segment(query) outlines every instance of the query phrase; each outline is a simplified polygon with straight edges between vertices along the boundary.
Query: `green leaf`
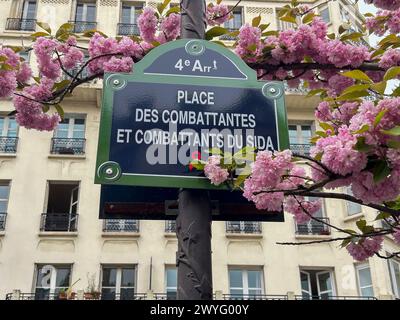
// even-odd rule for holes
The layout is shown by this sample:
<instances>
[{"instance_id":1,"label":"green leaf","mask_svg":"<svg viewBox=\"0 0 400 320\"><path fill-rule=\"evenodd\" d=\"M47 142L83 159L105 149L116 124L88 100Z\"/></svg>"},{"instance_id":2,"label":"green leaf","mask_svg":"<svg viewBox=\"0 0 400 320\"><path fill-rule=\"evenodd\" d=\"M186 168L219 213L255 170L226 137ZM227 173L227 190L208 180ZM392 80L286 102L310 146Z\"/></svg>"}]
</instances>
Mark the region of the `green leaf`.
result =
<instances>
[{"instance_id":1,"label":"green leaf","mask_svg":"<svg viewBox=\"0 0 400 320\"><path fill-rule=\"evenodd\" d=\"M326 89L313 89L315 90L311 90L307 93L307 97L309 97L319 94L326 92Z\"/></svg>"},{"instance_id":2,"label":"green leaf","mask_svg":"<svg viewBox=\"0 0 400 320\"><path fill-rule=\"evenodd\" d=\"M366 144L365 141L365 137L362 136L357 138L357 142L354 147L355 150L362 152L368 152L372 150L374 148L371 146Z\"/></svg>"},{"instance_id":3,"label":"green leaf","mask_svg":"<svg viewBox=\"0 0 400 320\"><path fill-rule=\"evenodd\" d=\"M346 89L342 91L341 95L357 91L362 91L368 89L372 85L368 84L356 84L351 86L346 88Z\"/></svg>"},{"instance_id":4,"label":"green leaf","mask_svg":"<svg viewBox=\"0 0 400 320\"><path fill-rule=\"evenodd\" d=\"M313 21L313 20L316 15L315 13L311 11L312 12L310 12L303 17L302 22L303 24L307 24Z\"/></svg>"},{"instance_id":5,"label":"green leaf","mask_svg":"<svg viewBox=\"0 0 400 320\"><path fill-rule=\"evenodd\" d=\"M106 38L108 38L108 36L102 32L94 29L90 30L89 30L83 33L84 38L85 37L87 37L91 38L95 33L99 33L101 35Z\"/></svg>"},{"instance_id":6,"label":"green leaf","mask_svg":"<svg viewBox=\"0 0 400 320\"><path fill-rule=\"evenodd\" d=\"M36 32L30 35L30 36L35 39L39 37L44 37L49 36L49 34L45 32Z\"/></svg>"},{"instance_id":7,"label":"green leaf","mask_svg":"<svg viewBox=\"0 0 400 320\"><path fill-rule=\"evenodd\" d=\"M58 39L64 35L72 33L73 29L73 24L71 23L63 23L59 28L56 33L56 38Z\"/></svg>"},{"instance_id":8,"label":"green leaf","mask_svg":"<svg viewBox=\"0 0 400 320\"><path fill-rule=\"evenodd\" d=\"M391 170L388 165L388 163L384 160L378 160L372 170L374 182L377 183L381 182L383 180L390 174Z\"/></svg>"},{"instance_id":9,"label":"green leaf","mask_svg":"<svg viewBox=\"0 0 400 320\"><path fill-rule=\"evenodd\" d=\"M343 76L347 77L357 80L367 81L365 82L373 83L373 82L369 77L369 76L362 71L360 70L351 70L353 71L348 71L341 74Z\"/></svg>"},{"instance_id":10,"label":"green leaf","mask_svg":"<svg viewBox=\"0 0 400 320\"><path fill-rule=\"evenodd\" d=\"M296 20L295 16L291 15L293 14L288 13L288 14L280 18L279 20L291 23L296 24L297 21Z\"/></svg>"},{"instance_id":11,"label":"green leaf","mask_svg":"<svg viewBox=\"0 0 400 320\"><path fill-rule=\"evenodd\" d=\"M266 37L271 36L278 36L279 34L279 32L277 31L270 30L272 31L269 31L262 33L262 36Z\"/></svg>"},{"instance_id":12,"label":"green leaf","mask_svg":"<svg viewBox=\"0 0 400 320\"><path fill-rule=\"evenodd\" d=\"M390 214L386 212L381 212L376 216L375 221L380 220L386 219L391 217L391 214Z\"/></svg>"},{"instance_id":13,"label":"green leaf","mask_svg":"<svg viewBox=\"0 0 400 320\"><path fill-rule=\"evenodd\" d=\"M195 159L196 160L192 160L190 163L195 169L203 171L206 163L205 162L201 160Z\"/></svg>"},{"instance_id":14,"label":"green leaf","mask_svg":"<svg viewBox=\"0 0 400 320\"><path fill-rule=\"evenodd\" d=\"M54 106L57 112L61 118L62 120L64 117L64 111L62 107L60 106L62 105L57 104L55 105Z\"/></svg>"},{"instance_id":15,"label":"green leaf","mask_svg":"<svg viewBox=\"0 0 400 320\"><path fill-rule=\"evenodd\" d=\"M400 96L400 86L398 87L397 88L393 90L392 95L393 96L395 97Z\"/></svg>"},{"instance_id":16,"label":"green leaf","mask_svg":"<svg viewBox=\"0 0 400 320\"><path fill-rule=\"evenodd\" d=\"M361 134L368 131L370 128L370 126L366 124L364 125L358 130L353 132L353 134Z\"/></svg>"},{"instance_id":17,"label":"green leaf","mask_svg":"<svg viewBox=\"0 0 400 320\"><path fill-rule=\"evenodd\" d=\"M400 149L400 141L394 140L388 140L386 143L389 148L396 149Z\"/></svg>"},{"instance_id":18,"label":"green leaf","mask_svg":"<svg viewBox=\"0 0 400 320\"><path fill-rule=\"evenodd\" d=\"M384 93L386 89L387 83L386 81L380 81L382 82L375 83L370 86L371 89L381 94L385 94Z\"/></svg>"},{"instance_id":19,"label":"green leaf","mask_svg":"<svg viewBox=\"0 0 400 320\"><path fill-rule=\"evenodd\" d=\"M323 154L323 152L319 152L319 153L315 155L314 159L318 161L321 161Z\"/></svg>"},{"instance_id":20,"label":"green leaf","mask_svg":"<svg viewBox=\"0 0 400 320\"><path fill-rule=\"evenodd\" d=\"M166 16L168 16L173 13L179 13L180 11L180 7L178 6L173 6L175 7L171 7L166 13Z\"/></svg>"},{"instance_id":21,"label":"green leaf","mask_svg":"<svg viewBox=\"0 0 400 320\"><path fill-rule=\"evenodd\" d=\"M366 220L362 219L360 221L359 219L356 223L357 226L359 230L363 232L363 231L367 224Z\"/></svg>"},{"instance_id":22,"label":"green leaf","mask_svg":"<svg viewBox=\"0 0 400 320\"><path fill-rule=\"evenodd\" d=\"M58 90L63 89L68 86L71 82L70 80L62 80L62 81L55 84L54 83L53 90Z\"/></svg>"},{"instance_id":23,"label":"green leaf","mask_svg":"<svg viewBox=\"0 0 400 320\"><path fill-rule=\"evenodd\" d=\"M47 32L49 36L51 33L51 29L48 23L42 22L36 22L36 24Z\"/></svg>"},{"instance_id":24,"label":"green leaf","mask_svg":"<svg viewBox=\"0 0 400 320\"><path fill-rule=\"evenodd\" d=\"M328 38L332 40L334 40L336 37L335 33L331 33L327 35Z\"/></svg>"},{"instance_id":25,"label":"green leaf","mask_svg":"<svg viewBox=\"0 0 400 320\"><path fill-rule=\"evenodd\" d=\"M266 24L263 24L259 25L260 30L263 31L269 27L270 25L270 23Z\"/></svg>"},{"instance_id":26,"label":"green leaf","mask_svg":"<svg viewBox=\"0 0 400 320\"><path fill-rule=\"evenodd\" d=\"M227 29L219 26L215 26L207 31L205 35L205 39L207 40L211 40L215 37L217 37L225 34L229 32Z\"/></svg>"},{"instance_id":27,"label":"green leaf","mask_svg":"<svg viewBox=\"0 0 400 320\"><path fill-rule=\"evenodd\" d=\"M368 91L364 90L360 91L358 91L352 92L345 94L340 95L336 100L340 101L347 100L355 100L361 97L369 96L370 95Z\"/></svg>"},{"instance_id":28,"label":"green leaf","mask_svg":"<svg viewBox=\"0 0 400 320\"><path fill-rule=\"evenodd\" d=\"M234 187L237 188L241 186L245 180L249 177L250 173L244 173L246 174L241 174L235 179L234 183Z\"/></svg>"},{"instance_id":29,"label":"green leaf","mask_svg":"<svg viewBox=\"0 0 400 320\"><path fill-rule=\"evenodd\" d=\"M321 122L320 121L319 126L322 128L326 131L329 130L334 131L334 127L331 125L327 123Z\"/></svg>"},{"instance_id":30,"label":"green leaf","mask_svg":"<svg viewBox=\"0 0 400 320\"><path fill-rule=\"evenodd\" d=\"M49 111L49 105L43 105L42 107L42 111L45 113Z\"/></svg>"},{"instance_id":31,"label":"green leaf","mask_svg":"<svg viewBox=\"0 0 400 320\"><path fill-rule=\"evenodd\" d=\"M386 71L385 76L384 74L383 80L387 81L396 78L400 73L400 67L398 66L396 67L392 67Z\"/></svg>"},{"instance_id":32,"label":"green leaf","mask_svg":"<svg viewBox=\"0 0 400 320\"><path fill-rule=\"evenodd\" d=\"M387 109L383 109L385 110L381 110L377 115L374 120L374 127L376 127L380 122L383 116L384 116L387 111Z\"/></svg>"},{"instance_id":33,"label":"green leaf","mask_svg":"<svg viewBox=\"0 0 400 320\"><path fill-rule=\"evenodd\" d=\"M382 133L389 135L395 136L399 136L400 134L400 126L397 126L393 128L388 130L381 130Z\"/></svg>"},{"instance_id":34,"label":"green leaf","mask_svg":"<svg viewBox=\"0 0 400 320\"><path fill-rule=\"evenodd\" d=\"M164 0L163 3L157 5L157 9L160 15L162 14L165 9L171 1L172 0Z\"/></svg>"},{"instance_id":35,"label":"green leaf","mask_svg":"<svg viewBox=\"0 0 400 320\"><path fill-rule=\"evenodd\" d=\"M252 21L252 26L254 27L258 27L260 25L261 19L261 15L258 16L253 18Z\"/></svg>"},{"instance_id":36,"label":"green leaf","mask_svg":"<svg viewBox=\"0 0 400 320\"><path fill-rule=\"evenodd\" d=\"M340 37L340 40L343 41L351 40L356 41L360 39L363 35L363 34L359 32L355 32L353 33L344 35Z\"/></svg>"}]
</instances>

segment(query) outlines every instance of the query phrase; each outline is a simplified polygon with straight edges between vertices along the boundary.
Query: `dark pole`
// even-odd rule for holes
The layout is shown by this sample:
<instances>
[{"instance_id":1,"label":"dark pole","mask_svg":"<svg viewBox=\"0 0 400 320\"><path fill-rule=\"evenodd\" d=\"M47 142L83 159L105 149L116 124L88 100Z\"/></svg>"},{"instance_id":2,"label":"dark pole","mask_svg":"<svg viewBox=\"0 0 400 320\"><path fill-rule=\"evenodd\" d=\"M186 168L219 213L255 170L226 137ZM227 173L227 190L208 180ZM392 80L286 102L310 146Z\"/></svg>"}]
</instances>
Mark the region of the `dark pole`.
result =
<instances>
[{"instance_id":1,"label":"dark pole","mask_svg":"<svg viewBox=\"0 0 400 320\"><path fill-rule=\"evenodd\" d=\"M178 241L177 264L178 273L177 300L212 300L212 275L211 252L211 206L208 192L205 190L196 190L182 189L179 193L179 212L176 225L176 233ZM206 23L205 14L206 5L204 0L181 0L181 38L190 39L204 39Z\"/></svg>"}]
</instances>

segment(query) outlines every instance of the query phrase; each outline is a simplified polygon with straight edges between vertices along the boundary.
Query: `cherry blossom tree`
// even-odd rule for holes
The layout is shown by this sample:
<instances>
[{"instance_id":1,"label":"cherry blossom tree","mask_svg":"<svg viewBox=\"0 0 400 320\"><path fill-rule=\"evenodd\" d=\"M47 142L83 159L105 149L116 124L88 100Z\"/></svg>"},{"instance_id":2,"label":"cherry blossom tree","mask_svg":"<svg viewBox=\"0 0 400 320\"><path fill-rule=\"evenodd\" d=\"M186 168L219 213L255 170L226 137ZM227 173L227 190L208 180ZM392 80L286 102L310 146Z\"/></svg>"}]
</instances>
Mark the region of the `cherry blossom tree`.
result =
<instances>
[{"instance_id":1,"label":"cherry blossom tree","mask_svg":"<svg viewBox=\"0 0 400 320\"><path fill-rule=\"evenodd\" d=\"M248 147L234 154L228 154L218 150L210 150L211 155L206 161L196 160L190 164L205 173L212 184L241 189L245 198L255 203L257 208L275 212L285 208L299 224L313 220L326 224L344 236L329 239L291 244L339 241L357 261L376 255L385 258L400 257L400 252L394 252L387 256L379 253L385 235L391 235L396 243L400 243L400 86L388 93L387 84L400 76L400 9L400 0L368 0L381 10L375 15L367 15L363 32L350 32L350 26L344 23L337 32L328 34L326 23L309 7L294 0L280 11L279 18L294 25L293 29L281 31L273 30L266 24L261 24L261 16L254 18L251 24L245 24L236 32L231 32L220 25L232 18L232 9L218 1L207 6L207 23L211 27L206 34L206 39L224 45L217 37L227 34L238 38L232 49L257 73L260 80L275 80L286 81L289 87L306 87L309 96L319 96L321 100L314 113L321 128L311 140L313 145L309 156L293 153L289 150L275 151L258 151ZM80 85L103 76L104 72L130 72L136 63L155 47L180 38L180 11L178 7L167 8L170 1L166 0L156 9L146 6L138 19L140 36L108 37L100 31L92 30L80 35L73 34L73 25L65 23L54 33L46 23L37 23L44 30L33 34L33 44L28 47L0 47L0 98L12 98L15 108L14 114L19 124L28 129L53 131L63 116L62 101ZM342 229L314 216L320 208L322 198L341 199L372 208L377 211L376 220L386 221L386 227L377 227L363 219L357 221L357 230ZM35 76L27 63L19 56L19 52L33 50L36 57L39 74ZM384 37L376 47L372 47L363 40L368 32ZM83 37L89 38L87 47L80 46L77 39ZM352 194L337 192L339 187L351 188ZM89 71L86 77L82 76L85 69Z\"/></svg>"}]
</instances>

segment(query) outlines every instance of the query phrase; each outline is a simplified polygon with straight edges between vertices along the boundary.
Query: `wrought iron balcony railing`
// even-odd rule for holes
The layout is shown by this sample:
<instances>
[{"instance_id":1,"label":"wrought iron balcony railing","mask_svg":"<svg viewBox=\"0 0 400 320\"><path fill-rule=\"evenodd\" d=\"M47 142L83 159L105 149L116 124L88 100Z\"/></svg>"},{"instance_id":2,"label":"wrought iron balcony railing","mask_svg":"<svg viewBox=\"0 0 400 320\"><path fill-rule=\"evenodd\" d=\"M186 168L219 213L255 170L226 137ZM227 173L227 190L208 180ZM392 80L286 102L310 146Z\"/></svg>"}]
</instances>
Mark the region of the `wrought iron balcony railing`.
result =
<instances>
[{"instance_id":1,"label":"wrought iron balcony railing","mask_svg":"<svg viewBox=\"0 0 400 320\"><path fill-rule=\"evenodd\" d=\"M330 227L323 223L315 220L311 220L307 223L303 224L297 224L296 222L296 234L301 235L330 235ZM318 218L318 219L323 221L329 223L329 218L325 217L321 217L323 218Z\"/></svg>"},{"instance_id":2,"label":"wrought iron balcony railing","mask_svg":"<svg viewBox=\"0 0 400 320\"><path fill-rule=\"evenodd\" d=\"M319 295L311 296L299 295L295 295L295 300L379 300L375 297L371 296L335 296L331 295L323 296Z\"/></svg>"},{"instance_id":3,"label":"wrought iron balcony railing","mask_svg":"<svg viewBox=\"0 0 400 320\"><path fill-rule=\"evenodd\" d=\"M174 220L166 220L165 223L165 232L168 233L175 233L176 231L176 221Z\"/></svg>"},{"instance_id":4,"label":"wrought iron balcony railing","mask_svg":"<svg viewBox=\"0 0 400 320\"><path fill-rule=\"evenodd\" d=\"M276 295L256 294L223 294L222 297L223 300L288 300L288 296L286 295Z\"/></svg>"},{"instance_id":5,"label":"wrought iron balcony railing","mask_svg":"<svg viewBox=\"0 0 400 320\"><path fill-rule=\"evenodd\" d=\"M76 138L52 138L51 149L51 153L54 154L62 154L81 155L85 153L85 145L86 139Z\"/></svg>"},{"instance_id":6,"label":"wrought iron balcony railing","mask_svg":"<svg viewBox=\"0 0 400 320\"><path fill-rule=\"evenodd\" d=\"M16 153L18 140L18 137L6 137L2 136L4 137L0 137L0 153Z\"/></svg>"},{"instance_id":7,"label":"wrought iron balcony railing","mask_svg":"<svg viewBox=\"0 0 400 320\"><path fill-rule=\"evenodd\" d=\"M239 37L229 34L238 31L239 31L240 27L237 28L227 28L227 29L229 33L227 34L221 35L219 39L223 41L235 41Z\"/></svg>"},{"instance_id":8,"label":"wrought iron balcony railing","mask_svg":"<svg viewBox=\"0 0 400 320\"><path fill-rule=\"evenodd\" d=\"M91 294L85 294L80 298L83 300L145 300L147 296L146 293L132 293L114 294L116 293L108 294L103 294L99 292L99 293L95 295ZM78 300L79 298L76 293L74 293L68 297L59 293L39 292L34 293L20 293L16 296L18 300L62 300L66 299L73 300ZM7 293L6 296L6 300L11 300L16 298L13 297L13 293Z\"/></svg>"},{"instance_id":9,"label":"wrought iron balcony railing","mask_svg":"<svg viewBox=\"0 0 400 320\"><path fill-rule=\"evenodd\" d=\"M145 293L141 293L127 292L125 293L116 294L114 293L101 293L101 295L99 297L100 300L146 300L147 294Z\"/></svg>"},{"instance_id":10,"label":"wrought iron balcony railing","mask_svg":"<svg viewBox=\"0 0 400 320\"><path fill-rule=\"evenodd\" d=\"M0 213L0 231L4 231L5 230L5 226L6 222L7 213Z\"/></svg>"},{"instance_id":11,"label":"wrought iron balcony railing","mask_svg":"<svg viewBox=\"0 0 400 320\"><path fill-rule=\"evenodd\" d=\"M134 220L114 219L105 219L103 223L103 232L139 232L139 220Z\"/></svg>"},{"instance_id":12,"label":"wrought iron balcony railing","mask_svg":"<svg viewBox=\"0 0 400 320\"><path fill-rule=\"evenodd\" d=\"M177 293L175 292L170 292L166 293L154 293L154 299L157 300L176 300L177 298Z\"/></svg>"},{"instance_id":13,"label":"wrought iron balcony railing","mask_svg":"<svg viewBox=\"0 0 400 320\"><path fill-rule=\"evenodd\" d=\"M311 144L292 144L291 142L290 146L290 150L294 153L296 153L302 155L309 156L310 154L310 152Z\"/></svg>"},{"instance_id":14,"label":"wrought iron balcony railing","mask_svg":"<svg viewBox=\"0 0 400 320\"><path fill-rule=\"evenodd\" d=\"M228 233L249 234L261 234L262 230L261 223L259 222L244 221L238 222L227 221L226 224L226 232Z\"/></svg>"},{"instance_id":15,"label":"wrought iron balcony railing","mask_svg":"<svg viewBox=\"0 0 400 320\"><path fill-rule=\"evenodd\" d=\"M137 24L119 23L118 24L118 31L117 29L118 35L123 35L127 36L132 35L140 35L140 31L138 26Z\"/></svg>"},{"instance_id":16,"label":"wrought iron balcony railing","mask_svg":"<svg viewBox=\"0 0 400 320\"><path fill-rule=\"evenodd\" d=\"M78 214L66 213L42 213L41 220L40 231L53 232L73 232L77 231L78 219Z\"/></svg>"},{"instance_id":17,"label":"wrought iron balcony railing","mask_svg":"<svg viewBox=\"0 0 400 320\"><path fill-rule=\"evenodd\" d=\"M75 21L69 21L70 24L73 24L73 32L76 33L83 33L91 30L95 30L97 26L97 22L76 21Z\"/></svg>"},{"instance_id":18,"label":"wrought iron balcony railing","mask_svg":"<svg viewBox=\"0 0 400 320\"><path fill-rule=\"evenodd\" d=\"M6 22L6 30L26 31L34 31L36 27L36 19L31 19L13 18L8 18Z\"/></svg>"}]
</instances>

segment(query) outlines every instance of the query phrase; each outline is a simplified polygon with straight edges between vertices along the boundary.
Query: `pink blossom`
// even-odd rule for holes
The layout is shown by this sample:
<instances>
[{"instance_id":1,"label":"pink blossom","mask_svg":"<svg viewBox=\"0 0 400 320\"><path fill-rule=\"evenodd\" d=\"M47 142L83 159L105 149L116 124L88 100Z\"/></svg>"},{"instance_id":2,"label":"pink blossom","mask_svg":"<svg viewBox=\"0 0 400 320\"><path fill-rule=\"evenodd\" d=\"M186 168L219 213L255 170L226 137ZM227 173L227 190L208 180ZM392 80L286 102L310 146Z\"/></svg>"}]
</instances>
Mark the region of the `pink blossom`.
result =
<instances>
[{"instance_id":1,"label":"pink blossom","mask_svg":"<svg viewBox=\"0 0 400 320\"><path fill-rule=\"evenodd\" d=\"M240 28L239 32L238 41L235 51L238 55L247 60L249 60L248 56L256 56L260 54L262 48L261 41L261 31L259 28L250 26L249 24L245 24ZM255 46L255 50L251 50L251 46Z\"/></svg>"},{"instance_id":2,"label":"pink blossom","mask_svg":"<svg viewBox=\"0 0 400 320\"><path fill-rule=\"evenodd\" d=\"M357 173L364 169L367 163L367 159L366 154L355 150L354 147L357 142L356 138L345 125L338 129L338 134L334 136L329 136L325 138L320 138L317 142L315 147L311 151L314 156L319 153L322 153L321 163L328 167L331 171L343 176L354 173Z\"/></svg>"},{"instance_id":3,"label":"pink blossom","mask_svg":"<svg viewBox=\"0 0 400 320\"><path fill-rule=\"evenodd\" d=\"M375 237L366 238L359 240L358 243L351 242L351 243L347 245L347 249L350 254L355 260L359 261L363 261L368 258L371 257L382 248L383 237L379 236L373 236Z\"/></svg>"},{"instance_id":4,"label":"pink blossom","mask_svg":"<svg viewBox=\"0 0 400 320\"><path fill-rule=\"evenodd\" d=\"M391 67L400 65L400 50L398 49L388 49L388 50L384 52L379 62L379 65L381 68L388 69Z\"/></svg>"},{"instance_id":5,"label":"pink blossom","mask_svg":"<svg viewBox=\"0 0 400 320\"><path fill-rule=\"evenodd\" d=\"M324 122L333 120L332 119L332 115L330 106L329 102L324 101L320 103L319 104L315 112L315 117L319 120Z\"/></svg>"},{"instance_id":6,"label":"pink blossom","mask_svg":"<svg viewBox=\"0 0 400 320\"><path fill-rule=\"evenodd\" d=\"M211 183L217 186L226 181L229 175L229 174L228 170L220 167L221 158L222 157L218 155L214 155L209 157L207 163L204 168L204 172L206 177L210 179Z\"/></svg>"},{"instance_id":7,"label":"pink blossom","mask_svg":"<svg viewBox=\"0 0 400 320\"><path fill-rule=\"evenodd\" d=\"M128 73L132 71L133 62L131 58L130 57L126 57L118 58L114 56L109 59L109 60L105 62L103 67L105 72L121 72Z\"/></svg>"},{"instance_id":8,"label":"pink blossom","mask_svg":"<svg viewBox=\"0 0 400 320\"><path fill-rule=\"evenodd\" d=\"M311 217L321 209L321 202L318 200L312 201L308 201L303 198L305 197L295 196L297 197L292 196L288 196L285 201L284 209L288 212L294 215L296 222L301 224L310 221Z\"/></svg>"},{"instance_id":9,"label":"pink blossom","mask_svg":"<svg viewBox=\"0 0 400 320\"><path fill-rule=\"evenodd\" d=\"M17 82L15 72L13 71L0 71L0 98L7 98L11 96L15 90L17 86Z\"/></svg>"},{"instance_id":10,"label":"pink blossom","mask_svg":"<svg viewBox=\"0 0 400 320\"><path fill-rule=\"evenodd\" d=\"M213 26L222 24L227 21L231 18L231 14L229 14L229 9L227 5L223 4L217 4L215 5L211 3L207 6L206 13L206 17L208 25Z\"/></svg>"},{"instance_id":11,"label":"pink blossom","mask_svg":"<svg viewBox=\"0 0 400 320\"><path fill-rule=\"evenodd\" d=\"M365 2L369 4L374 4L376 7L387 10L395 10L399 8L400 6L400 0L366 0Z\"/></svg>"},{"instance_id":12,"label":"pink blossom","mask_svg":"<svg viewBox=\"0 0 400 320\"><path fill-rule=\"evenodd\" d=\"M138 26L139 24L140 35L144 41L149 42L151 42L155 41L155 36L157 29L158 20L156 16L156 13L154 9L150 7L145 7L143 10L142 14L138 17Z\"/></svg>"},{"instance_id":13,"label":"pink blossom","mask_svg":"<svg viewBox=\"0 0 400 320\"><path fill-rule=\"evenodd\" d=\"M21 83L26 83L31 79L32 75L32 71L28 63L24 62L22 63L21 64L20 68L18 71L16 77L17 77L17 81Z\"/></svg>"},{"instance_id":14,"label":"pink blossom","mask_svg":"<svg viewBox=\"0 0 400 320\"><path fill-rule=\"evenodd\" d=\"M400 245L400 229L398 228L396 229L395 230L393 234L394 241L399 245Z\"/></svg>"},{"instance_id":15,"label":"pink blossom","mask_svg":"<svg viewBox=\"0 0 400 320\"><path fill-rule=\"evenodd\" d=\"M68 51L67 51L61 59L62 65L67 69L72 69L74 68L82 62L84 58L84 56L83 52L79 49L75 47L69 47Z\"/></svg>"}]
</instances>

